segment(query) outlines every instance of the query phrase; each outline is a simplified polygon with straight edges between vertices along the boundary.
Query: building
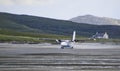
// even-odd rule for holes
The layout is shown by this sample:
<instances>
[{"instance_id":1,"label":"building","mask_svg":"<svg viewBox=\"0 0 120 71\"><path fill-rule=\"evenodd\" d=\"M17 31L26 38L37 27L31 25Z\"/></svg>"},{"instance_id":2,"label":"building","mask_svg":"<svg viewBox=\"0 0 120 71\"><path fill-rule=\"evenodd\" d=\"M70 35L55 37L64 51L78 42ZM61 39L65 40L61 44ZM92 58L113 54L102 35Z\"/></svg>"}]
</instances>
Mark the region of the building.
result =
<instances>
[{"instance_id":1,"label":"building","mask_svg":"<svg viewBox=\"0 0 120 71\"><path fill-rule=\"evenodd\" d=\"M96 34L92 36L92 39L109 39L109 34L108 36L107 32L103 33L99 33L97 32Z\"/></svg>"}]
</instances>

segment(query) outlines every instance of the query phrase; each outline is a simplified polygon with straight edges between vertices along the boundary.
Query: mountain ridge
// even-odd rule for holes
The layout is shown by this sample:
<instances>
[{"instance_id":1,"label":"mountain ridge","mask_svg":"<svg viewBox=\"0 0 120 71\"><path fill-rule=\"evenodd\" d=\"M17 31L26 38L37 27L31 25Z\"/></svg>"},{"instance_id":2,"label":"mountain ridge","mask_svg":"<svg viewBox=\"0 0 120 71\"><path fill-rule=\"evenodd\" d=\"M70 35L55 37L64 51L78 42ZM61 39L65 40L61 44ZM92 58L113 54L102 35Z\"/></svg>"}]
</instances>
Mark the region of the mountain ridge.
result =
<instances>
[{"instance_id":1,"label":"mountain ridge","mask_svg":"<svg viewBox=\"0 0 120 71\"><path fill-rule=\"evenodd\" d=\"M120 26L120 20L118 19L111 18L105 17L100 17L92 15L84 15L82 16L78 16L70 19L70 21L80 23L86 23L94 25L113 25Z\"/></svg>"}]
</instances>

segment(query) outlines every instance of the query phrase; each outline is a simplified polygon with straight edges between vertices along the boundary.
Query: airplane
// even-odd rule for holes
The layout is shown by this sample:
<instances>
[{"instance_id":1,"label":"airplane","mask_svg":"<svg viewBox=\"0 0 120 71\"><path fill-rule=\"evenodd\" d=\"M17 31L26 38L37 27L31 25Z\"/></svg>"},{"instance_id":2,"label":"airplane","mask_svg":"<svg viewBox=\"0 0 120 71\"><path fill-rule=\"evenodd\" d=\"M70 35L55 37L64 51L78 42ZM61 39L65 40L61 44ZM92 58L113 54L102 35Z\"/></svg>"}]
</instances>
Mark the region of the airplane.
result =
<instances>
[{"instance_id":1,"label":"airplane","mask_svg":"<svg viewBox=\"0 0 120 71\"><path fill-rule=\"evenodd\" d=\"M77 31L73 31L73 33L72 40L60 40L56 39L57 42L60 43L61 47L61 49L68 48L74 49L73 48L75 42L76 32Z\"/></svg>"}]
</instances>

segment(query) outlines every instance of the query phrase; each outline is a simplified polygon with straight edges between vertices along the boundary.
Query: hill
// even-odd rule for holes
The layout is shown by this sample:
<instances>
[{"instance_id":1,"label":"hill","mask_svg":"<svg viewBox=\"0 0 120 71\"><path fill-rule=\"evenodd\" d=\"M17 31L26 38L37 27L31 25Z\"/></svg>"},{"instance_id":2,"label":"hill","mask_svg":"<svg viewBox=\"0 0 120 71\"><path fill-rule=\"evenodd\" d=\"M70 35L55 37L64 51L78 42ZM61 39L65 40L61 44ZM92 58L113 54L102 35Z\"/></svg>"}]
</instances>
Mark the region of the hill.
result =
<instances>
[{"instance_id":1,"label":"hill","mask_svg":"<svg viewBox=\"0 0 120 71\"><path fill-rule=\"evenodd\" d=\"M19 32L31 33L46 34L52 34L63 35L67 35L71 36L74 29L75 30L77 31L77 35L81 36L90 37L97 32L108 32L108 34L109 34L111 38L120 38L120 26L112 25L93 25L82 23L77 23L69 21L63 20L58 20L49 18L41 17L32 16L26 15L19 15L7 13L2 13L1 11L0 16L0 29L11 30L13 30Z\"/></svg>"},{"instance_id":2,"label":"hill","mask_svg":"<svg viewBox=\"0 0 120 71\"><path fill-rule=\"evenodd\" d=\"M111 18L103 17L99 17L91 15L83 15L85 16L81 16L75 17L69 20L71 21L79 23L86 23L94 25L115 25L120 26L120 20Z\"/></svg>"}]
</instances>

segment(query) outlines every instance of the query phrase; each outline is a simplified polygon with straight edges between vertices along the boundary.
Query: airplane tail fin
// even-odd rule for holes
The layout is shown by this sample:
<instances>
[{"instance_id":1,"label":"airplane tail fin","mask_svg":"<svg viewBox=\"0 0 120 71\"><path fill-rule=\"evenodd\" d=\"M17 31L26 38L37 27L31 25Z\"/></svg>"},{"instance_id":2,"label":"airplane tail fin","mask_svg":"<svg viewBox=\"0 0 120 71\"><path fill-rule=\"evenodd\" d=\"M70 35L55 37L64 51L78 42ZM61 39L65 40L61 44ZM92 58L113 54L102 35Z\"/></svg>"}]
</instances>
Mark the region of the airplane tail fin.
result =
<instances>
[{"instance_id":1,"label":"airplane tail fin","mask_svg":"<svg viewBox=\"0 0 120 71\"><path fill-rule=\"evenodd\" d=\"M72 40L74 43L76 36L76 31L73 31L73 35Z\"/></svg>"}]
</instances>

